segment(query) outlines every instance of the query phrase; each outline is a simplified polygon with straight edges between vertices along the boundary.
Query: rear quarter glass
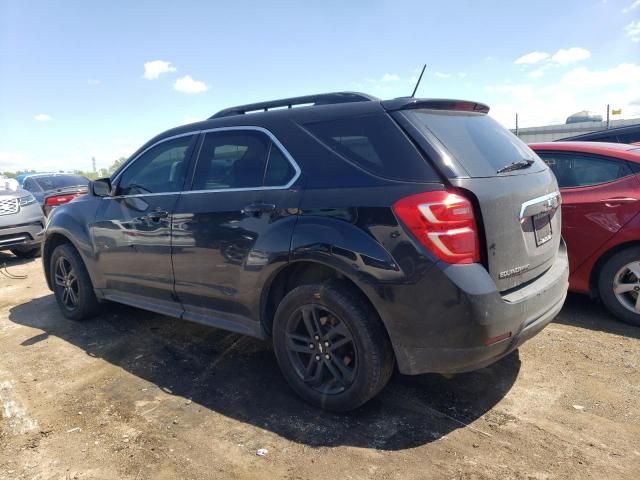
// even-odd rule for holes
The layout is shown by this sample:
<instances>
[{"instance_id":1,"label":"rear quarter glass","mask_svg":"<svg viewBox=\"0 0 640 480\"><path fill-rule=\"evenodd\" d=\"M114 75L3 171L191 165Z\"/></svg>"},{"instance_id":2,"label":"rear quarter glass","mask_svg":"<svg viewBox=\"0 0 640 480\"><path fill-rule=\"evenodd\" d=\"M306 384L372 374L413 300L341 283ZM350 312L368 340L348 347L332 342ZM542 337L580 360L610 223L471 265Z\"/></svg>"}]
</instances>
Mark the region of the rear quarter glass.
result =
<instances>
[{"instance_id":1,"label":"rear quarter glass","mask_svg":"<svg viewBox=\"0 0 640 480\"><path fill-rule=\"evenodd\" d=\"M304 123L303 127L331 151L348 162L376 176L388 179L415 182L430 182L439 181L439 176L415 146L409 137L398 127L393 119L386 113L345 117L317 122Z\"/></svg>"},{"instance_id":2,"label":"rear quarter glass","mask_svg":"<svg viewBox=\"0 0 640 480\"><path fill-rule=\"evenodd\" d=\"M408 119L421 132L428 132L440 142L445 149L463 168L472 177L486 177L528 174L545 170L547 167L527 145L492 118L483 113L444 111L439 111L424 109L403 112ZM525 160L534 160L534 164L526 168L498 174L498 170L516 162Z\"/></svg>"}]
</instances>

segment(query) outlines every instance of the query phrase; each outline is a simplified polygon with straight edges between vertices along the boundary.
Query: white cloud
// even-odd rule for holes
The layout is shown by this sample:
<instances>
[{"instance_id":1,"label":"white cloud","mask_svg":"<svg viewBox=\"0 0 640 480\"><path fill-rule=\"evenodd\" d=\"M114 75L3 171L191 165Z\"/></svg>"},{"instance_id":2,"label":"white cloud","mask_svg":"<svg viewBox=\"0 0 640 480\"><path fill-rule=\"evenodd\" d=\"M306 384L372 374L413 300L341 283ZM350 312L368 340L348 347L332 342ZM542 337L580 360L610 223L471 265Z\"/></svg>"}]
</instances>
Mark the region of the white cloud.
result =
<instances>
[{"instance_id":1,"label":"white cloud","mask_svg":"<svg viewBox=\"0 0 640 480\"><path fill-rule=\"evenodd\" d=\"M622 10L623 13L627 13L635 9L636 8L640 7L640 0L635 0L634 2L627 7Z\"/></svg>"},{"instance_id":2,"label":"white cloud","mask_svg":"<svg viewBox=\"0 0 640 480\"><path fill-rule=\"evenodd\" d=\"M87 83L89 84L87 85L97 85L101 84L101 80L97 79L88 79Z\"/></svg>"},{"instance_id":3,"label":"white cloud","mask_svg":"<svg viewBox=\"0 0 640 480\"><path fill-rule=\"evenodd\" d=\"M566 73L561 80L562 84L572 89L588 89L609 87L622 86L626 86L632 88L640 84L640 64L624 63L607 70L598 71L590 70L585 67L578 67Z\"/></svg>"},{"instance_id":4,"label":"white cloud","mask_svg":"<svg viewBox=\"0 0 640 480\"><path fill-rule=\"evenodd\" d=\"M627 34L632 41L633 42L640 42L640 21L632 21L632 22L628 24L625 28Z\"/></svg>"},{"instance_id":5,"label":"white cloud","mask_svg":"<svg viewBox=\"0 0 640 480\"><path fill-rule=\"evenodd\" d=\"M458 77L463 78L467 77L467 73L465 72L458 72Z\"/></svg>"},{"instance_id":6,"label":"white cloud","mask_svg":"<svg viewBox=\"0 0 640 480\"><path fill-rule=\"evenodd\" d=\"M34 118L35 120L40 122L44 122L52 120L52 118L50 115L42 113L35 115Z\"/></svg>"},{"instance_id":7,"label":"white cloud","mask_svg":"<svg viewBox=\"0 0 640 480\"><path fill-rule=\"evenodd\" d=\"M640 115L640 105L633 105L638 99L638 90L637 86L640 82L640 64L625 63L603 70L594 70L584 67L577 67L564 74L559 80L549 84L528 83L492 85L485 88L491 108L491 115L509 128L513 128L515 113L519 113L521 127L546 125L556 123L564 123L569 115L581 110L595 111L604 114L608 103L622 109L624 118L634 118ZM491 102L491 98L495 98L495 103Z\"/></svg>"},{"instance_id":8,"label":"white cloud","mask_svg":"<svg viewBox=\"0 0 640 480\"><path fill-rule=\"evenodd\" d=\"M537 69L533 71L531 71L528 75L529 77L534 78L539 78L543 76L544 76L544 70L542 69Z\"/></svg>"},{"instance_id":9,"label":"white cloud","mask_svg":"<svg viewBox=\"0 0 640 480\"><path fill-rule=\"evenodd\" d=\"M368 77L361 81L352 82L356 89L375 93L377 95L387 97L398 91L398 89L404 88L404 83L405 79L399 75L394 73L385 73L380 77ZM398 81L402 80L401 83Z\"/></svg>"},{"instance_id":10,"label":"white cloud","mask_svg":"<svg viewBox=\"0 0 640 480\"><path fill-rule=\"evenodd\" d=\"M176 68L169 62L161 60L157 60L144 63L144 72L143 77L150 80L157 79L160 75L164 73L175 72Z\"/></svg>"},{"instance_id":11,"label":"white cloud","mask_svg":"<svg viewBox=\"0 0 640 480\"><path fill-rule=\"evenodd\" d=\"M436 71L435 74L436 77L444 79L452 77L450 76L452 75L448 73L444 73L442 72Z\"/></svg>"},{"instance_id":12,"label":"white cloud","mask_svg":"<svg viewBox=\"0 0 640 480\"><path fill-rule=\"evenodd\" d=\"M81 139L76 142L54 141L46 143L46 147L36 144L26 145L22 148L18 145L8 147L0 150L0 171L28 170L33 169L39 171L70 171L77 169L88 171L92 168L92 157L95 157L98 168L107 168L112 165L115 160L121 157L127 157L157 132L158 127L146 126L140 133L124 132L122 137L101 136L97 131L94 138ZM176 125L170 119L165 127Z\"/></svg>"},{"instance_id":13,"label":"white cloud","mask_svg":"<svg viewBox=\"0 0 640 480\"><path fill-rule=\"evenodd\" d=\"M514 63L519 64L528 65L535 64L548 59L549 58L549 54L545 52L534 51L524 55L516 59Z\"/></svg>"},{"instance_id":14,"label":"white cloud","mask_svg":"<svg viewBox=\"0 0 640 480\"><path fill-rule=\"evenodd\" d=\"M13 152L0 151L0 171L15 171L19 170L24 169L27 164L26 158L21 154Z\"/></svg>"},{"instance_id":15,"label":"white cloud","mask_svg":"<svg viewBox=\"0 0 640 480\"><path fill-rule=\"evenodd\" d=\"M583 48L577 47L573 47L571 48L558 50L551 58L551 61L560 65L565 65L573 63L590 58L591 56L590 51Z\"/></svg>"},{"instance_id":16,"label":"white cloud","mask_svg":"<svg viewBox=\"0 0 640 480\"><path fill-rule=\"evenodd\" d=\"M195 80L189 75L184 76L176 80L174 84L174 89L181 92L185 93L194 94L203 92L208 90L208 86L204 82Z\"/></svg>"},{"instance_id":17,"label":"white cloud","mask_svg":"<svg viewBox=\"0 0 640 480\"><path fill-rule=\"evenodd\" d=\"M544 68L548 68L554 65L566 65L590 58L591 54L589 50L579 47L572 47L565 49L560 49L552 55L546 52L534 51L520 57L515 60L514 64L525 65L533 65L542 63Z\"/></svg>"}]
</instances>

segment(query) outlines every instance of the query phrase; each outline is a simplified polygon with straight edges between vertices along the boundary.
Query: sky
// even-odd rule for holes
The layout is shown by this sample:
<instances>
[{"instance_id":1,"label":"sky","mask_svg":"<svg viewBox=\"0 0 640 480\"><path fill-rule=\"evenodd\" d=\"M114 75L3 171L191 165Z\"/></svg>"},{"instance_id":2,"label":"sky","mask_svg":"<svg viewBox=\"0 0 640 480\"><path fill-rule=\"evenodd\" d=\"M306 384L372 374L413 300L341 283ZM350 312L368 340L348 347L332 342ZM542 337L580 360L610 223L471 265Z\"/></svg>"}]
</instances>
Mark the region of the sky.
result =
<instances>
[{"instance_id":1,"label":"sky","mask_svg":"<svg viewBox=\"0 0 640 480\"><path fill-rule=\"evenodd\" d=\"M521 127L563 123L568 115L586 109L606 116L606 104L623 110L619 118L640 117L640 0L558 0L336 1L152 1L138 0L80 1L0 0L0 172L21 169L52 170L91 169L93 156L99 169L109 167L118 157L126 157L153 136L169 128L207 118L222 108L244 103L330 91L362 91L384 99L410 95L422 63L428 67L416 96L470 99L490 104L492 116L508 128L514 128L516 111Z\"/></svg>"}]
</instances>

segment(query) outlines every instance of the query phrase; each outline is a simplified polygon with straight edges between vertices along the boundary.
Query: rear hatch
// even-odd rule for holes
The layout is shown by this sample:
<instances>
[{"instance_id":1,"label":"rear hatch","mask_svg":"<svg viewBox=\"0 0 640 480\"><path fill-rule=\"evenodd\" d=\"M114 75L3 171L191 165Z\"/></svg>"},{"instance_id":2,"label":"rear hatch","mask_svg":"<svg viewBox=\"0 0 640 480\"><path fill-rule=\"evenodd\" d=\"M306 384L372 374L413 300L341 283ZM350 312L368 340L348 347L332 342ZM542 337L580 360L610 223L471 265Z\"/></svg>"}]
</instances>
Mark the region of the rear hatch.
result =
<instances>
[{"instance_id":1,"label":"rear hatch","mask_svg":"<svg viewBox=\"0 0 640 480\"><path fill-rule=\"evenodd\" d=\"M480 214L483 261L500 291L510 290L544 273L554 262L558 252L561 235L561 220L558 188L554 175L542 160L520 140L490 117L466 107L479 104L459 102L460 110L432 108L420 108L414 103L411 108L395 111L391 114L427 155L436 168L448 179L451 185L460 189L477 202L476 207Z\"/></svg>"}]
</instances>

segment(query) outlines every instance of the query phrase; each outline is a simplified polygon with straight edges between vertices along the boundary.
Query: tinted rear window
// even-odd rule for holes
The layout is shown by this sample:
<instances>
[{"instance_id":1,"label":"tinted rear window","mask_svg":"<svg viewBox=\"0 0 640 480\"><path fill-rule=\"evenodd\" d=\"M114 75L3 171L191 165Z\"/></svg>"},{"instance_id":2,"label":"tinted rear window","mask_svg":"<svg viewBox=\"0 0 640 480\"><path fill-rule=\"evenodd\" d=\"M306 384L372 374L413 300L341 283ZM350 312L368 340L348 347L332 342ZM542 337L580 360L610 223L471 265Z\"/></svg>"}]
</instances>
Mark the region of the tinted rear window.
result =
<instances>
[{"instance_id":1,"label":"tinted rear window","mask_svg":"<svg viewBox=\"0 0 640 480\"><path fill-rule=\"evenodd\" d=\"M89 180L82 176L76 175L57 175L55 176L51 176L33 177L33 179L44 191L69 187L76 186L88 186Z\"/></svg>"},{"instance_id":2,"label":"tinted rear window","mask_svg":"<svg viewBox=\"0 0 640 480\"><path fill-rule=\"evenodd\" d=\"M436 137L471 176L495 176L498 170L512 163L530 159L536 160L536 164L528 168L509 172L509 174L530 173L544 168L543 162L539 161L534 153L527 145L492 118L484 114L468 112L449 112L426 110L414 110L406 112L407 117L420 129L427 129Z\"/></svg>"},{"instance_id":3,"label":"tinted rear window","mask_svg":"<svg viewBox=\"0 0 640 480\"><path fill-rule=\"evenodd\" d=\"M411 142L387 114L376 114L335 119L328 121L308 123L303 126L335 152L350 162L375 175L387 178L415 182L436 180L437 176L432 169Z\"/></svg>"},{"instance_id":4,"label":"tinted rear window","mask_svg":"<svg viewBox=\"0 0 640 480\"><path fill-rule=\"evenodd\" d=\"M630 175L631 171L627 163L621 160L573 152L540 152L540 157L547 163L554 173L561 188L581 187L595 185L609 182Z\"/></svg>"}]
</instances>

